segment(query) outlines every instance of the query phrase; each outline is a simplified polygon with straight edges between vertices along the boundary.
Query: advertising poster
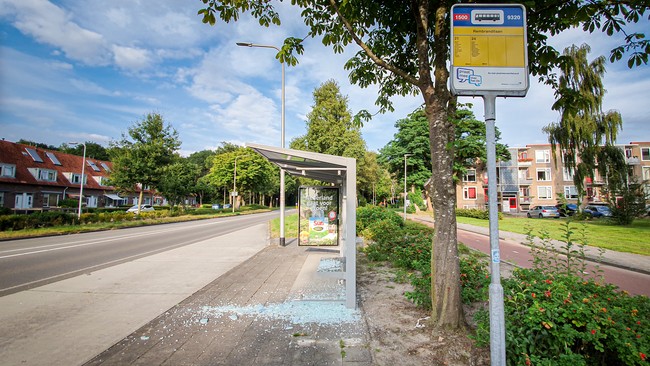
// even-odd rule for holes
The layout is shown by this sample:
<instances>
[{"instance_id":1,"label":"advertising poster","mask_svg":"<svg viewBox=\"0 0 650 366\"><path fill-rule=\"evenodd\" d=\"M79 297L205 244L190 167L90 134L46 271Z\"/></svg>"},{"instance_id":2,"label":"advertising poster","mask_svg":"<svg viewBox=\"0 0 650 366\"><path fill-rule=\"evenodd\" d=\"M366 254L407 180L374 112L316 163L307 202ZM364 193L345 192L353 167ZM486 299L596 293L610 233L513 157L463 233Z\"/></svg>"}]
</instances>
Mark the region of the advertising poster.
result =
<instances>
[{"instance_id":1,"label":"advertising poster","mask_svg":"<svg viewBox=\"0 0 650 366\"><path fill-rule=\"evenodd\" d=\"M333 187L304 186L299 188L299 246L338 246L338 241L339 198L339 188Z\"/></svg>"}]
</instances>

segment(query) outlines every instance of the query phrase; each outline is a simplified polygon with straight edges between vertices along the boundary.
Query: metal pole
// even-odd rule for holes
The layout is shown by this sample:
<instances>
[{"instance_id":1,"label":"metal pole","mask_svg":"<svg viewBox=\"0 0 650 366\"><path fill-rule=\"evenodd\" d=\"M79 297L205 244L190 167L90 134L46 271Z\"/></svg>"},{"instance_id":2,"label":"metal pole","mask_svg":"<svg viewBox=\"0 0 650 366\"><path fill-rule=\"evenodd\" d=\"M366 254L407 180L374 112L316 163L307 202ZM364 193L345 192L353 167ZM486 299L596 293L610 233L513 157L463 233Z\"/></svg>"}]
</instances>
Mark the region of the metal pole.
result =
<instances>
[{"instance_id":1,"label":"metal pole","mask_svg":"<svg viewBox=\"0 0 650 366\"><path fill-rule=\"evenodd\" d=\"M79 143L75 142L71 142L70 145L79 145L79 144L83 145L83 154L82 167L80 181L80 190L79 197L78 212L77 217L78 215L78 220L80 220L82 210L83 188L84 183L85 167L86 146L85 142Z\"/></svg>"},{"instance_id":2,"label":"metal pole","mask_svg":"<svg viewBox=\"0 0 650 366\"><path fill-rule=\"evenodd\" d=\"M233 184L232 203L232 210L233 214L235 212L236 198L236 178L237 160L238 156L235 157L234 166L234 173Z\"/></svg>"},{"instance_id":3,"label":"metal pole","mask_svg":"<svg viewBox=\"0 0 650 366\"><path fill-rule=\"evenodd\" d=\"M491 283L489 287L490 339L491 365L496 366L502 366L506 363L505 340L505 319L504 310L503 289L500 279L500 260L498 218L497 186L496 163L496 138L495 129L496 109L495 105L496 95L492 94L488 94L483 97L484 102L486 129L487 156L488 188L489 229L490 237L491 261L490 265L491 271Z\"/></svg>"},{"instance_id":4,"label":"metal pole","mask_svg":"<svg viewBox=\"0 0 650 366\"><path fill-rule=\"evenodd\" d=\"M285 173L284 169L280 168L280 231L279 246L286 246L285 233ZM281 148L285 149L285 64L281 62L282 69L281 96ZM274 49L280 52L280 48L272 45L265 45L255 44L248 42L237 42L237 46L247 47L270 48Z\"/></svg>"},{"instance_id":5,"label":"metal pole","mask_svg":"<svg viewBox=\"0 0 650 366\"><path fill-rule=\"evenodd\" d=\"M285 235L285 211L286 207L285 178L285 171L281 167L280 172L280 231L279 246L286 246ZM281 96L281 148L285 149L285 64L281 63L282 67ZM279 52L280 50L276 48Z\"/></svg>"}]
</instances>

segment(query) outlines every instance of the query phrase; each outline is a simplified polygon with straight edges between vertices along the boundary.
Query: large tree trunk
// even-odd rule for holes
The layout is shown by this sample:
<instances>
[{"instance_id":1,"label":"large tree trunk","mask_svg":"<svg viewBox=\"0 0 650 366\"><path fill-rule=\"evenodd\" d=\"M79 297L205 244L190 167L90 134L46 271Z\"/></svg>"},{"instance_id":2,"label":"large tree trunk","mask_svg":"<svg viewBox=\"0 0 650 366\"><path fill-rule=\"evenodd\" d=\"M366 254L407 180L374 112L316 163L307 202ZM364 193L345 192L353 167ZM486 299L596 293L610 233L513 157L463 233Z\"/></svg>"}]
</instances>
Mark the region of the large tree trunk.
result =
<instances>
[{"instance_id":1,"label":"large tree trunk","mask_svg":"<svg viewBox=\"0 0 650 366\"><path fill-rule=\"evenodd\" d=\"M422 67L429 64L421 61L420 80L420 87L425 103L425 111L429 124L431 159L432 163L431 194L435 224L435 231L432 246L431 271L432 275L432 319L437 327L458 328L465 324L461 297L460 274L457 241L457 226L455 212L455 185L453 179L453 165L454 155L452 144L454 137L454 126L448 115L453 109L453 99L447 87L449 74L447 70L448 47L445 41L448 35L448 28L446 27L448 8L442 5L436 9L435 15L433 73L435 82L430 79L430 73ZM425 55L424 35L423 30L427 28L422 25L418 39L422 40L423 46L420 50L420 60L426 60Z\"/></svg>"},{"instance_id":2,"label":"large tree trunk","mask_svg":"<svg viewBox=\"0 0 650 366\"><path fill-rule=\"evenodd\" d=\"M459 327L464 324L464 318L461 298L460 275L457 241L457 225L455 213L455 186L453 180L453 151L450 151L450 142L454 133L453 126L447 117L447 109L438 102L434 102L425 106L430 127L430 142L432 165L431 194L435 224L435 232L433 242L431 263L432 283L432 318L437 325L443 327Z\"/></svg>"}]
</instances>

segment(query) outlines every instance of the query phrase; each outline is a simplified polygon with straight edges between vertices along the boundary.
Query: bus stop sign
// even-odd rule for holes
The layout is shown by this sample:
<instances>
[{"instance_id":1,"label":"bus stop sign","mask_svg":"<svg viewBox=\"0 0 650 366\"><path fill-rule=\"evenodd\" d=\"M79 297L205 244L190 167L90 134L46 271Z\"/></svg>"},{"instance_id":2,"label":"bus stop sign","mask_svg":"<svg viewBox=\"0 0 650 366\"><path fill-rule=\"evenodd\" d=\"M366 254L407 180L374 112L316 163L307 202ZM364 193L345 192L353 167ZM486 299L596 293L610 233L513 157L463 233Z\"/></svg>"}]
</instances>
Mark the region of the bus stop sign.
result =
<instances>
[{"instance_id":1,"label":"bus stop sign","mask_svg":"<svg viewBox=\"0 0 650 366\"><path fill-rule=\"evenodd\" d=\"M455 4L451 10L451 90L454 95L469 96L479 96L489 94L500 96L525 96L529 86L528 73L526 22L526 13L523 5L511 4Z\"/></svg>"}]
</instances>

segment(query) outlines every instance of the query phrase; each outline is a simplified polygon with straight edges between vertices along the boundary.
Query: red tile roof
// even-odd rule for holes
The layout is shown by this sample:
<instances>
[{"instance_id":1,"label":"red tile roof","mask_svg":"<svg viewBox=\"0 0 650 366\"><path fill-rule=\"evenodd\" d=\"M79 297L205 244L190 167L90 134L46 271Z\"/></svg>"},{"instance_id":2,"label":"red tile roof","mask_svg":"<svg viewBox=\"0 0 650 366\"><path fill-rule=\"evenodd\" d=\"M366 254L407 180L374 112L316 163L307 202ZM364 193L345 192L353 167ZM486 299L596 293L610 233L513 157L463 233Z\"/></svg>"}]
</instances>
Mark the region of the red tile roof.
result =
<instances>
[{"instance_id":1,"label":"red tile roof","mask_svg":"<svg viewBox=\"0 0 650 366\"><path fill-rule=\"evenodd\" d=\"M83 161L83 157L21 144L0 140L0 163L12 164L16 166L14 178L0 176L0 183L7 183L26 184L44 186L79 187L79 184L74 184L69 181L67 177L72 173L77 174L81 174ZM93 170L90 165L86 165L84 174L88 177L84 189L113 190L113 187L99 185L98 181L91 177L107 177L111 174L102 166L102 162L112 170L112 162L86 158L87 161L93 161L100 170L99 172ZM57 171L56 181L49 181L37 180L28 168L37 168ZM38 162L33 159L27 151L26 148L34 149L43 162ZM52 153L62 165L56 165L46 154L46 152Z\"/></svg>"}]
</instances>

